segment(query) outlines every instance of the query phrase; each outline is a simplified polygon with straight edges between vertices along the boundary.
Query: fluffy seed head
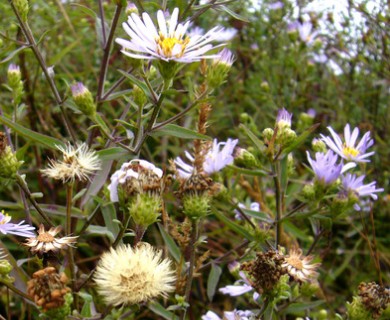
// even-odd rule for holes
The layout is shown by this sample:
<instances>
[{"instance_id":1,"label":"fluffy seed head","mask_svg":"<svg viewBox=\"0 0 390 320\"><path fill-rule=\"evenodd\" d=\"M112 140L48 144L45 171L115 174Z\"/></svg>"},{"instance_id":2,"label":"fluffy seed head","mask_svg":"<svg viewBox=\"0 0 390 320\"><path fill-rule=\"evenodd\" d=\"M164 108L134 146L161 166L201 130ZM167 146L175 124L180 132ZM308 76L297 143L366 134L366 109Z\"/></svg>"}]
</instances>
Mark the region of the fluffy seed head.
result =
<instances>
[{"instance_id":1,"label":"fluffy seed head","mask_svg":"<svg viewBox=\"0 0 390 320\"><path fill-rule=\"evenodd\" d=\"M126 304L130 305L150 300L161 295L165 296L170 292L174 290L175 272L171 267L171 263L169 259L165 258L161 258L162 252L155 249L147 243L141 243L135 249L128 245L122 245L115 249L111 248L109 252L105 252L102 256L98 264L94 277L98 292L102 295L106 303L115 306Z\"/></svg>"}]
</instances>

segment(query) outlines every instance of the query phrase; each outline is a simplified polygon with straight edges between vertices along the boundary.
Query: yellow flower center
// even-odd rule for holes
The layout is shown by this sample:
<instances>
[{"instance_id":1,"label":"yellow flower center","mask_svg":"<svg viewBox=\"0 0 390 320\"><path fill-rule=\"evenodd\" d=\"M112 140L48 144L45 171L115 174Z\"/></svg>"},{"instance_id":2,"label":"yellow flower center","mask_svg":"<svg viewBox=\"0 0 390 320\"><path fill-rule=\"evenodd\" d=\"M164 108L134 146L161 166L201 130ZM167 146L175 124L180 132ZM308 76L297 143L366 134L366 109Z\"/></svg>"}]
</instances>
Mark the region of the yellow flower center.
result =
<instances>
[{"instance_id":1,"label":"yellow flower center","mask_svg":"<svg viewBox=\"0 0 390 320\"><path fill-rule=\"evenodd\" d=\"M37 240L40 242L44 242L46 243L53 242L55 239L52 235L46 232L45 232L43 233L42 233L37 236Z\"/></svg>"},{"instance_id":2,"label":"yellow flower center","mask_svg":"<svg viewBox=\"0 0 390 320\"><path fill-rule=\"evenodd\" d=\"M170 38L169 37L165 38L161 33L159 37L155 40L158 45L158 53L163 55L168 58L174 57L179 58L183 56L186 47L189 42L190 39L188 37L184 39ZM173 51L178 44L180 46L180 50L181 51L177 52L179 50L176 49L174 54Z\"/></svg>"},{"instance_id":3,"label":"yellow flower center","mask_svg":"<svg viewBox=\"0 0 390 320\"><path fill-rule=\"evenodd\" d=\"M304 267L304 266L301 259L298 257L300 256L292 255L288 258L286 258L287 263L293 267L298 270L302 270Z\"/></svg>"},{"instance_id":4,"label":"yellow flower center","mask_svg":"<svg viewBox=\"0 0 390 320\"><path fill-rule=\"evenodd\" d=\"M11 217L2 210L1 213L3 216L2 220L0 221L0 225L3 225L8 223L11 219Z\"/></svg>"},{"instance_id":5,"label":"yellow flower center","mask_svg":"<svg viewBox=\"0 0 390 320\"><path fill-rule=\"evenodd\" d=\"M346 146L344 144L343 153L348 159L353 158L359 155L360 152L356 149L352 147Z\"/></svg>"}]
</instances>

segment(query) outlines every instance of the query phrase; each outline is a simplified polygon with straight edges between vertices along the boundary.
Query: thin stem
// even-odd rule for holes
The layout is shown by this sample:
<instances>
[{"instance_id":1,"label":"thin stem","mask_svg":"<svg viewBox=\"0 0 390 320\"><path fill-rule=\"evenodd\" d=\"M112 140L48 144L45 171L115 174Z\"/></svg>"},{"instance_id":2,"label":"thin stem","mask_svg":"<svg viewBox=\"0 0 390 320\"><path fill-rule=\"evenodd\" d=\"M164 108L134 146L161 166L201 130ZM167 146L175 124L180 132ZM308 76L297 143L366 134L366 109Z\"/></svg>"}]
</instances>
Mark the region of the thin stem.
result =
<instances>
[{"instance_id":1,"label":"thin stem","mask_svg":"<svg viewBox=\"0 0 390 320\"><path fill-rule=\"evenodd\" d=\"M104 51L100 71L98 84L97 101L100 102L104 93L104 85L106 77L111 46L114 36L115 31L119 20L122 9L122 6L119 4L117 4L112 22L109 35L108 36L107 41L105 41L105 34L104 37ZM102 30L105 30L103 25ZM103 19L101 24L103 24ZM101 4L101 1L98 2Z\"/></svg>"},{"instance_id":2,"label":"thin stem","mask_svg":"<svg viewBox=\"0 0 390 320\"><path fill-rule=\"evenodd\" d=\"M306 254L306 256L310 255L313 250L320 239L325 232L325 230L321 230L315 237L315 238L309 249Z\"/></svg>"},{"instance_id":3,"label":"thin stem","mask_svg":"<svg viewBox=\"0 0 390 320\"><path fill-rule=\"evenodd\" d=\"M8 287L6 293L7 291L7 319L10 320L11 320L11 315L10 300L9 289Z\"/></svg>"},{"instance_id":4,"label":"thin stem","mask_svg":"<svg viewBox=\"0 0 390 320\"><path fill-rule=\"evenodd\" d=\"M23 292L10 283L3 280L0 280L0 283L4 285L9 289L22 297L34 303L34 299L28 295L29 294Z\"/></svg>"},{"instance_id":5,"label":"thin stem","mask_svg":"<svg viewBox=\"0 0 390 320\"><path fill-rule=\"evenodd\" d=\"M123 76L122 76L118 81L114 83L110 89L103 95L100 101L101 102L105 101L113 91L123 83L127 78ZM131 73L133 70L133 68L130 68L127 72L127 73Z\"/></svg>"},{"instance_id":6,"label":"thin stem","mask_svg":"<svg viewBox=\"0 0 390 320\"><path fill-rule=\"evenodd\" d=\"M257 314L258 319L262 319L261 318L264 314L267 309L268 306L270 301L268 301L270 300L266 298L264 301L262 306L260 310L258 316Z\"/></svg>"},{"instance_id":7,"label":"thin stem","mask_svg":"<svg viewBox=\"0 0 390 320\"><path fill-rule=\"evenodd\" d=\"M192 224L191 237L189 247L190 252L189 253L189 268L187 277L186 281L185 294L184 293L185 302L189 302L192 284L195 262L195 253L196 255L195 245L199 235L198 236L199 228L199 222L200 221L196 220L192 222ZM186 315L186 309L183 313L183 314L181 319L184 320Z\"/></svg>"},{"instance_id":8,"label":"thin stem","mask_svg":"<svg viewBox=\"0 0 390 320\"><path fill-rule=\"evenodd\" d=\"M282 201L283 194L280 181L280 162L276 162L273 168L274 177L273 178L275 187L276 197L276 213L275 222L276 226L275 235L275 240L276 244L275 247L277 248L280 242L281 235L282 229L281 218L282 220L282 212L283 208Z\"/></svg>"},{"instance_id":9,"label":"thin stem","mask_svg":"<svg viewBox=\"0 0 390 320\"><path fill-rule=\"evenodd\" d=\"M72 233L72 214L71 216L72 208L73 187L73 183L68 183L66 186L66 234L69 235ZM72 288L74 292L75 284L75 268L74 255L73 248L69 246L68 250L69 268L71 280Z\"/></svg>"},{"instance_id":10,"label":"thin stem","mask_svg":"<svg viewBox=\"0 0 390 320\"><path fill-rule=\"evenodd\" d=\"M127 229L131 217L130 214L127 214L126 219L124 222L123 227L118 234L112 246L114 248L116 248L121 240L124 234Z\"/></svg>"},{"instance_id":11,"label":"thin stem","mask_svg":"<svg viewBox=\"0 0 390 320\"><path fill-rule=\"evenodd\" d=\"M380 263L379 258L379 254L377 249L377 245L375 227L373 213L373 211L371 207L370 214L370 220L372 229L373 245L373 257L375 262L377 274L378 274L378 280L380 285L383 286Z\"/></svg>"},{"instance_id":12,"label":"thin stem","mask_svg":"<svg viewBox=\"0 0 390 320\"><path fill-rule=\"evenodd\" d=\"M83 234L88 227L91 223L93 219L97 213L101 205L99 203L94 210L88 217L86 221L81 229L79 233L79 235Z\"/></svg>"},{"instance_id":13,"label":"thin stem","mask_svg":"<svg viewBox=\"0 0 390 320\"><path fill-rule=\"evenodd\" d=\"M99 0L99 8L101 23L102 34L102 38L103 46L105 46L106 42L106 37L105 20L104 9L103 7L102 0Z\"/></svg>"},{"instance_id":14,"label":"thin stem","mask_svg":"<svg viewBox=\"0 0 390 320\"><path fill-rule=\"evenodd\" d=\"M33 197L27 185L23 179L18 173L16 176L16 181L19 186L20 186L24 193L27 197L30 202L34 207L37 211L38 213L41 217L49 226L54 227L54 225L46 214L40 207L39 205Z\"/></svg>"},{"instance_id":15,"label":"thin stem","mask_svg":"<svg viewBox=\"0 0 390 320\"><path fill-rule=\"evenodd\" d=\"M191 8L195 1L196 0L190 0L192 1L188 4L183 13L181 16L181 19L179 20L183 20L184 17L186 17L187 13Z\"/></svg>"},{"instance_id":16,"label":"thin stem","mask_svg":"<svg viewBox=\"0 0 390 320\"><path fill-rule=\"evenodd\" d=\"M133 247L136 247L137 245L142 239L145 233L146 230L147 229L141 226L137 225L135 229L135 236L134 240Z\"/></svg>"},{"instance_id":17,"label":"thin stem","mask_svg":"<svg viewBox=\"0 0 390 320\"><path fill-rule=\"evenodd\" d=\"M17 18L20 25L22 31L38 62L42 69L46 79L49 84L51 90L57 103L60 107L61 112L63 121L65 125L67 131L75 144L76 138L65 112L63 105L63 102L56 86L53 79L50 75L44 59L40 51L27 22L24 21L20 16L17 10L14 5L12 0L8 0Z\"/></svg>"},{"instance_id":18,"label":"thin stem","mask_svg":"<svg viewBox=\"0 0 390 320\"><path fill-rule=\"evenodd\" d=\"M136 5L140 7L141 10L139 11L144 12L145 10L142 4L142 0L135 0Z\"/></svg>"}]
</instances>

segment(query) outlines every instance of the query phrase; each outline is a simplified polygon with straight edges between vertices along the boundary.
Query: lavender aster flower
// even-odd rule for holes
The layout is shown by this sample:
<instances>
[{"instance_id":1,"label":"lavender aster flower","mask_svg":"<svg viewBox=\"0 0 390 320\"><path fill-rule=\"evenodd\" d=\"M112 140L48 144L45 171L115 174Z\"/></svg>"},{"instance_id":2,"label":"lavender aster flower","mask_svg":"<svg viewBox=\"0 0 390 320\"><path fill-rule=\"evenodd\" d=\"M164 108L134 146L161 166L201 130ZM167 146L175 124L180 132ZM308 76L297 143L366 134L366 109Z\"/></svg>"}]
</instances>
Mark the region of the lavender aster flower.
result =
<instances>
[{"instance_id":1,"label":"lavender aster flower","mask_svg":"<svg viewBox=\"0 0 390 320\"><path fill-rule=\"evenodd\" d=\"M329 151L325 154L321 152L317 152L315 155L315 160L311 159L309 152L307 152L307 156L309 163L313 170L318 180L326 184L330 184L338 179L343 170L343 163L337 163L339 157L331 150L327 150ZM350 168L349 164L344 171Z\"/></svg>"},{"instance_id":2,"label":"lavender aster flower","mask_svg":"<svg viewBox=\"0 0 390 320\"><path fill-rule=\"evenodd\" d=\"M312 32L313 24L312 26L311 22L303 22L302 24L298 24L298 25L297 29L301 40L306 43L309 44L312 42L317 35L317 32Z\"/></svg>"},{"instance_id":3,"label":"lavender aster flower","mask_svg":"<svg viewBox=\"0 0 390 320\"><path fill-rule=\"evenodd\" d=\"M124 29L131 39L128 40L117 38L116 42L122 46L122 53L132 58L141 59L158 59L166 61L175 61L185 63L189 63L203 59L217 57L214 55L204 55L209 51L215 48L211 43L219 38L222 27L215 27L203 35L194 35L192 38L185 35L190 23L188 20L185 24L178 23L179 9L175 7L169 20L165 19L163 11L159 10L157 13L158 29L155 26L152 20L148 14L144 12L141 19L138 15L133 13L128 17L128 21L122 25Z\"/></svg>"},{"instance_id":4,"label":"lavender aster flower","mask_svg":"<svg viewBox=\"0 0 390 320\"><path fill-rule=\"evenodd\" d=\"M285 108L278 110L278 114L276 120L276 125L280 127L291 127L291 122L293 114L288 112Z\"/></svg>"},{"instance_id":5,"label":"lavender aster flower","mask_svg":"<svg viewBox=\"0 0 390 320\"><path fill-rule=\"evenodd\" d=\"M370 132L366 132L363 136L359 143L355 146L359 134L359 130L357 127L353 130L351 135L350 125L348 123L344 129L344 135L345 141L344 143L334 130L329 126L328 129L331 133L332 137L321 135L322 139L328 146L330 148L340 156L345 159L349 161L360 162L371 162L366 158L374 154L376 152L370 152L366 153L366 150L374 144L374 141L370 137Z\"/></svg>"},{"instance_id":6,"label":"lavender aster flower","mask_svg":"<svg viewBox=\"0 0 390 320\"><path fill-rule=\"evenodd\" d=\"M225 311L222 319L215 313L211 311L209 311L204 315L203 315L201 319L204 320L247 320L252 319L249 317L255 316L253 312L249 310L235 310L231 311Z\"/></svg>"},{"instance_id":7,"label":"lavender aster flower","mask_svg":"<svg viewBox=\"0 0 390 320\"><path fill-rule=\"evenodd\" d=\"M382 188L377 189L375 181L368 184L364 186L363 182L365 175L357 177L356 175L348 174L342 178L342 186L345 191L354 193L358 197L371 197L372 200L377 200L378 196L374 193L382 192L385 190ZM354 206L355 210L360 211L361 209L359 205L355 204Z\"/></svg>"},{"instance_id":8,"label":"lavender aster flower","mask_svg":"<svg viewBox=\"0 0 390 320\"><path fill-rule=\"evenodd\" d=\"M268 5L270 6L268 6L270 10L275 10L282 9L284 7L284 3L280 1L275 2Z\"/></svg>"},{"instance_id":9,"label":"lavender aster flower","mask_svg":"<svg viewBox=\"0 0 390 320\"><path fill-rule=\"evenodd\" d=\"M248 292L250 292L255 289L250 285L250 284L244 272L240 271L239 275L241 279L237 281L237 285L229 285L225 287L218 289L221 293L229 295L233 297L242 295ZM255 291L253 295L253 299L256 301L259 297L259 294Z\"/></svg>"},{"instance_id":10,"label":"lavender aster flower","mask_svg":"<svg viewBox=\"0 0 390 320\"><path fill-rule=\"evenodd\" d=\"M221 63L229 67L231 67L233 63L235 58L233 54L229 49L225 48L219 53L219 55L214 61L218 63Z\"/></svg>"},{"instance_id":11,"label":"lavender aster flower","mask_svg":"<svg viewBox=\"0 0 390 320\"><path fill-rule=\"evenodd\" d=\"M229 138L226 142L219 142L215 138L212 146L205 156L205 160L203 164L203 169L206 174L210 175L221 170L226 166L233 163L234 159L233 154L234 149L238 142L238 138L234 140ZM192 174L194 170L193 166L186 163L178 156L174 161L174 162L178 168L177 170L180 177L185 179L189 178ZM190 153L186 151L185 154L188 160L194 163L194 159Z\"/></svg>"},{"instance_id":12,"label":"lavender aster flower","mask_svg":"<svg viewBox=\"0 0 390 320\"><path fill-rule=\"evenodd\" d=\"M36 229L34 228L36 227L31 226L27 224L24 224L24 220L20 222L17 224L11 223L11 217L5 213L3 209L0 214L0 232L5 235L7 234L11 234L23 237L35 237L35 233L32 231Z\"/></svg>"}]
</instances>

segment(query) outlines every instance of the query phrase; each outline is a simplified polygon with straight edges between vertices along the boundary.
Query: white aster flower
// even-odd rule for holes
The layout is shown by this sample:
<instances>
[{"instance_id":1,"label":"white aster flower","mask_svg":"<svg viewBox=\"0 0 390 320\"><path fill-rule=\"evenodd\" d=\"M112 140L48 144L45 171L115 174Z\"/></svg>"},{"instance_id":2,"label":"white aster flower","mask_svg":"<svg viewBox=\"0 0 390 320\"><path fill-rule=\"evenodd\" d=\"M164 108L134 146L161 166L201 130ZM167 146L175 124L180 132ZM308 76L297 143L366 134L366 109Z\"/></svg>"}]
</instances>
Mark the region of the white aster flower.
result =
<instances>
[{"instance_id":1,"label":"white aster flower","mask_svg":"<svg viewBox=\"0 0 390 320\"><path fill-rule=\"evenodd\" d=\"M5 234L3 235L10 234L15 235L23 237L34 237L35 235L34 231L35 229L36 228L27 224L24 224L24 220L20 222L17 224L11 223L11 217L2 210L0 214L0 233Z\"/></svg>"},{"instance_id":2,"label":"white aster flower","mask_svg":"<svg viewBox=\"0 0 390 320\"><path fill-rule=\"evenodd\" d=\"M219 142L215 138L211 147L205 156L205 159L203 165L203 169L206 174L210 175L223 169L224 167L233 163L234 159L233 155L234 149L238 142L238 138L234 140L229 138L226 142ZM193 166L186 163L179 157L177 157L174 162L178 168L177 171L180 177L180 178L187 179L191 176L194 170ZM185 154L188 160L193 163L194 162L194 158L189 152L185 151Z\"/></svg>"},{"instance_id":3,"label":"white aster flower","mask_svg":"<svg viewBox=\"0 0 390 320\"><path fill-rule=\"evenodd\" d=\"M174 290L175 272L171 267L171 261L166 258L162 258L162 251L155 250L152 246L146 243L140 243L136 248L126 245L122 245L115 249L111 248L109 252L105 252L102 256L98 264L94 277L98 292L104 299L107 304L117 306L123 304L130 305L150 300L159 296L165 296Z\"/></svg>"},{"instance_id":4,"label":"white aster flower","mask_svg":"<svg viewBox=\"0 0 390 320\"><path fill-rule=\"evenodd\" d=\"M252 311L248 310L234 310L232 311L224 311L223 316L223 318L220 318L217 314L212 311L208 311L205 315L203 315L201 319L204 320L247 320L252 319L255 315Z\"/></svg>"},{"instance_id":5,"label":"white aster flower","mask_svg":"<svg viewBox=\"0 0 390 320\"><path fill-rule=\"evenodd\" d=\"M343 142L336 132L329 126L328 129L331 133L332 137L321 135L323 141L335 152L341 157L349 161L360 162L371 162L367 158L374 154L376 152L370 152L366 153L366 150L374 144L374 141L370 137L370 132L366 132L363 136L359 143L356 146L357 139L359 135L359 130L357 127L351 132L349 123L344 127L344 136L345 142Z\"/></svg>"},{"instance_id":6,"label":"white aster flower","mask_svg":"<svg viewBox=\"0 0 390 320\"><path fill-rule=\"evenodd\" d=\"M179 9L175 7L169 20L165 19L163 11L159 10L157 13L158 28L156 28L152 20L148 14L144 12L141 19L137 14L133 13L129 16L127 22L123 23L123 28L130 37L130 40L118 38L115 41L123 47L121 52L130 57L138 59L157 59L167 61L175 61L185 63L189 63L203 59L216 57L216 55L206 55L207 52L215 48L211 43L219 38L223 28L219 27L215 27L203 35L199 34L190 37L186 35L190 22L183 23L178 23Z\"/></svg>"},{"instance_id":7,"label":"white aster flower","mask_svg":"<svg viewBox=\"0 0 390 320\"><path fill-rule=\"evenodd\" d=\"M250 284L249 280L248 279L243 271L238 272L241 279L240 279L233 285L229 285L225 287L220 288L219 290L222 294L226 294L231 296L233 297L242 295L249 292L254 291L253 295L253 299L256 301L259 297L260 296Z\"/></svg>"},{"instance_id":8,"label":"white aster flower","mask_svg":"<svg viewBox=\"0 0 390 320\"><path fill-rule=\"evenodd\" d=\"M288 256L284 257L284 261L281 266L286 269L287 273L297 281L304 282L314 278L318 276L317 270L321 263L312 263L313 257L311 256L304 256L301 249L291 249Z\"/></svg>"},{"instance_id":9,"label":"white aster flower","mask_svg":"<svg viewBox=\"0 0 390 320\"><path fill-rule=\"evenodd\" d=\"M89 180L89 176L101 168L101 163L95 151L91 151L88 147L86 143L83 143L74 147L69 143L65 147L59 146L56 147L63 153L63 161L58 161L50 160L49 168L41 170L44 175L57 180L62 180L63 183L78 180L82 181Z\"/></svg>"}]
</instances>

